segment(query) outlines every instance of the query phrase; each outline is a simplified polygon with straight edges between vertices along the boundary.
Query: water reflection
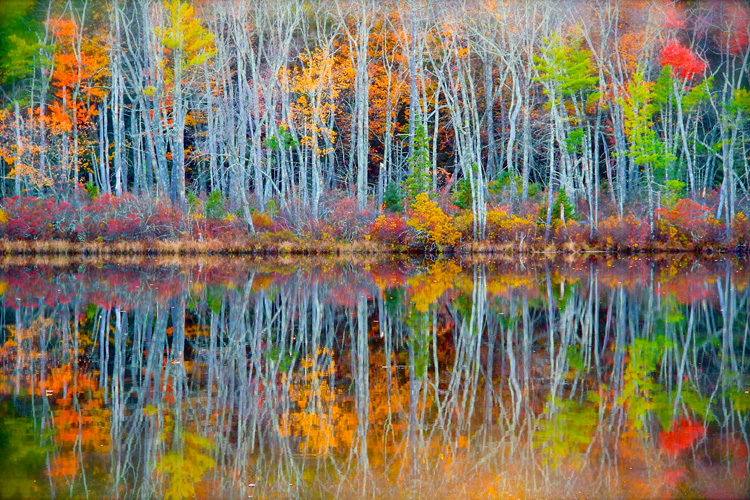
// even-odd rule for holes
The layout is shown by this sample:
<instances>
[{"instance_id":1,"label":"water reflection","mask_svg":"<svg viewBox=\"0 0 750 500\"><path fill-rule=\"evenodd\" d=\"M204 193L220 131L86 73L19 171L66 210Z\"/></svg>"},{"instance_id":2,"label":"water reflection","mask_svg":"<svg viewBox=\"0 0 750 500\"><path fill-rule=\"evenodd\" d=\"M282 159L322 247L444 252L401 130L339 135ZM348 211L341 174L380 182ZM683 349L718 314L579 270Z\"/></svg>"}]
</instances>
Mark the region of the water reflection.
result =
<instances>
[{"instance_id":1,"label":"water reflection","mask_svg":"<svg viewBox=\"0 0 750 500\"><path fill-rule=\"evenodd\" d=\"M748 270L743 262L726 258L696 262L688 258L548 261L402 261L330 260L307 258L300 260L227 260L87 262L5 260L0 267L0 497L246 498L617 497L745 497L749 487L748 416L750 412Z\"/></svg>"}]
</instances>

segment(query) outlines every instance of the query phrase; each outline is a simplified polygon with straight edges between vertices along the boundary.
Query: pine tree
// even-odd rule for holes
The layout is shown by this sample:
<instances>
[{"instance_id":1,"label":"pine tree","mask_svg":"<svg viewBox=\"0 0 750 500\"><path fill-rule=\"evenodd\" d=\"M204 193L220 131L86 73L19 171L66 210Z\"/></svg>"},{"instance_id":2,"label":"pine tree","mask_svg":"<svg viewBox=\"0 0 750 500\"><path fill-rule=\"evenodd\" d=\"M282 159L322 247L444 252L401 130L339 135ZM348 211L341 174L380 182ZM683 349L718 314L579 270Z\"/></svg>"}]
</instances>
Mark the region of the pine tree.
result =
<instances>
[{"instance_id":1,"label":"pine tree","mask_svg":"<svg viewBox=\"0 0 750 500\"><path fill-rule=\"evenodd\" d=\"M429 191L431 182L430 169L432 165L428 155L429 142L424 127L421 123L417 123L415 129L415 134L413 144L414 153L406 160L410 168L410 173L405 182L409 202L413 203L417 196L422 193Z\"/></svg>"}]
</instances>

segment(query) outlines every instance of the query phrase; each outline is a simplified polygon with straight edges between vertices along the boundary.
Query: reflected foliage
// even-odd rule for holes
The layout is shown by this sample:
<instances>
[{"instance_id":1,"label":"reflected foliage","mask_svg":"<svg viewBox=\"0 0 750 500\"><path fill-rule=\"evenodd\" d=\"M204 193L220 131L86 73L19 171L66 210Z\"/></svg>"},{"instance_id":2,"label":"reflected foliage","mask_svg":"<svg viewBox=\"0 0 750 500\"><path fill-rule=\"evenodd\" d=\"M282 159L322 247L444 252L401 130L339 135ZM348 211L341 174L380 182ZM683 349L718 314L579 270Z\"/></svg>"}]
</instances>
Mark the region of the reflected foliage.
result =
<instances>
[{"instance_id":1,"label":"reflected foliage","mask_svg":"<svg viewBox=\"0 0 750 500\"><path fill-rule=\"evenodd\" d=\"M750 486L748 444L750 409L747 333L750 271L744 261L725 257L698 261L685 258L538 260L369 260L351 256L347 259L257 260L4 260L0 265L0 494L9 498L65 497L158 498L362 498L424 497L439 491L447 497L469 497L481 490L488 497L742 497Z\"/></svg>"}]
</instances>

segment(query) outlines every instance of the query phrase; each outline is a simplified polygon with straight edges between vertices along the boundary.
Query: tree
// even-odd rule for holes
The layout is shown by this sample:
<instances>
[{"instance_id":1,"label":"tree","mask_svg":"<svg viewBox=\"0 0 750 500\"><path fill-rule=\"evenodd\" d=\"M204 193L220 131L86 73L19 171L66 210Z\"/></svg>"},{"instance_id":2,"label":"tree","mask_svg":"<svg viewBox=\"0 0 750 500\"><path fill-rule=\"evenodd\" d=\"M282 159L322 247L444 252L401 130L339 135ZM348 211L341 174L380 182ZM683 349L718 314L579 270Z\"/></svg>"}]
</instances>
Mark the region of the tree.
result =
<instances>
[{"instance_id":1,"label":"tree","mask_svg":"<svg viewBox=\"0 0 750 500\"><path fill-rule=\"evenodd\" d=\"M410 172L405 181L405 187L408 197L409 203L413 203L419 194L430 192L431 180L430 172L432 165L429 156L429 143L423 125L418 122L415 128L414 140L411 148L414 152L407 160Z\"/></svg>"},{"instance_id":2,"label":"tree","mask_svg":"<svg viewBox=\"0 0 750 500\"><path fill-rule=\"evenodd\" d=\"M163 25L156 28L156 33L163 48L161 58L164 83L165 101L171 103L171 110L163 109L164 119L168 124L169 137L172 160L171 190L170 195L173 202L184 208L186 200L185 183L185 134L186 120L189 109L185 103L193 90L193 83L197 76L202 65L216 53L213 34L204 28L195 16L194 8L188 3L178 0L169 0L165 5L165 20ZM145 91L150 92L157 90L152 88Z\"/></svg>"},{"instance_id":3,"label":"tree","mask_svg":"<svg viewBox=\"0 0 750 500\"><path fill-rule=\"evenodd\" d=\"M636 165L643 167L646 179L650 227L652 235L654 231L654 219L656 184L668 165L673 160L673 156L665 150L664 145L655 132L652 120L656 107L652 101L652 86L649 82L645 82L641 73L636 73L627 88L627 94L622 103L625 117L625 130L630 143L630 147L627 154L631 157Z\"/></svg>"}]
</instances>

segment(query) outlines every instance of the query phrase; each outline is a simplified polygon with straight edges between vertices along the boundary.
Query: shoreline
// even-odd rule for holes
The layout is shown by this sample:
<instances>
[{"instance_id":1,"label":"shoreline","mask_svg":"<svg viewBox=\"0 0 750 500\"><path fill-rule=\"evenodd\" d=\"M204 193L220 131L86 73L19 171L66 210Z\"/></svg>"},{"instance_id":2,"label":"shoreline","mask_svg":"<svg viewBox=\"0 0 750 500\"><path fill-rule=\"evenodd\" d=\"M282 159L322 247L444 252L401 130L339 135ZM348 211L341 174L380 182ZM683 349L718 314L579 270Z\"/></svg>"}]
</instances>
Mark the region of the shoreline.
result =
<instances>
[{"instance_id":1,"label":"shoreline","mask_svg":"<svg viewBox=\"0 0 750 500\"><path fill-rule=\"evenodd\" d=\"M672 254L706 256L725 254L732 255L745 255L750 252L749 248L734 246L698 246L688 247L670 246L658 243L633 247L610 248L593 245L579 245L572 242L566 242L562 244L528 245L521 248L508 243L488 242L468 242L455 247L438 250L425 249L403 245L391 245L375 241L362 240L354 241L282 241L242 240L226 241L215 239L201 241L189 239L181 240L92 242L73 242L62 240L0 240L0 256L223 256L227 257L254 256L293 256L380 255L433 255L437 256L492 255L504 256L587 255L629 256L638 255Z\"/></svg>"}]
</instances>

